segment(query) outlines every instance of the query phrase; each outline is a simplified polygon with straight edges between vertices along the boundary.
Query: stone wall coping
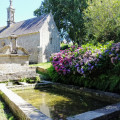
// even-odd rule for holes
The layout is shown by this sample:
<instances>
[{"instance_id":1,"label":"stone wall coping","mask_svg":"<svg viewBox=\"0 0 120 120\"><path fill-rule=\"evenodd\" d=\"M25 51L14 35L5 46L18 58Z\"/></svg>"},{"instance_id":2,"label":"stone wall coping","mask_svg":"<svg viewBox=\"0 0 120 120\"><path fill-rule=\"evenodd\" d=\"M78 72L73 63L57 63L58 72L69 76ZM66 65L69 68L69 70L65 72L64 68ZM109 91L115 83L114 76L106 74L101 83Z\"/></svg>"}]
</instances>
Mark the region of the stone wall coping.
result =
<instances>
[{"instance_id":1,"label":"stone wall coping","mask_svg":"<svg viewBox=\"0 0 120 120\"><path fill-rule=\"evenodd\" d=\"M35 88L39 86L46 85L51 85L53 83L51 82L45 82L41 83L43 82L39 83L31 84L23 82L19 82L20 85L9 86L5 86L9 89L14 88L20 89L18 88L22 89L20 88L24 88L24 89L28 87L29 88Z\"/></svg>"},{"instance_id":2,"label":"stone wall coping","mask_svg":"<svg viewBox=\"0 0 120 120\"><path fill-rule=\"evenodd\" d=\"M0 57L29 57L31 55L25 55L13 54L0 54Z\"/></svg>"},{"instance_id":3,"label":"stone wall coping","mask_svg":"<svg viewBox=\"0 0 120 120\"><path fill-rule=\"evenodd\" d=\"M116 93L109 92L99 91L101 90L90 89L83 87L82 87L71 85L62 84L58 83L53 83L58 86L56 87L59 88L59 86L62 87L62 88L67 90L68 89L73 91L74 89L75 92L79 92L80 94L84 93L88 94L92 96L96 96L97 97L98 96L103 98L106 97L104 98L109 98L109 101L114 100L112 101L119 102L120 102L120 94ZM108 101L106 99L103 101Z\"/></svg>"},{"instance_id":4,"label":"stone wall coping","mask_svg":"<svg viewBox=\"0 0 120 120\"><path fill-rule=\"evenodd\" d=\"M28 34L17 35L17 37L26 36L34 34L40 33L40 31L35 31L37 32L26 33ZM7 39L7 38L10 39L10 37L3 37L1 38L0 36L0 39L4 39L2 38Z\"/></svg>"},{"instance_id":5,"label":"stone wall coping","mask_svg":"<svg viewBox=\"0 0 120 120\"><path fill-rule=\"evenodd\" d=\"M92 111L90 111L77 115L76 115L72 117L68 117L67 120L108 120L109 117L110 119L110 115L113 119L114 118L114 114L116 114L120 115L119 112L120 114L120 101L119 103L107 106L103 108Z\"/></svg>"}]
</instances>

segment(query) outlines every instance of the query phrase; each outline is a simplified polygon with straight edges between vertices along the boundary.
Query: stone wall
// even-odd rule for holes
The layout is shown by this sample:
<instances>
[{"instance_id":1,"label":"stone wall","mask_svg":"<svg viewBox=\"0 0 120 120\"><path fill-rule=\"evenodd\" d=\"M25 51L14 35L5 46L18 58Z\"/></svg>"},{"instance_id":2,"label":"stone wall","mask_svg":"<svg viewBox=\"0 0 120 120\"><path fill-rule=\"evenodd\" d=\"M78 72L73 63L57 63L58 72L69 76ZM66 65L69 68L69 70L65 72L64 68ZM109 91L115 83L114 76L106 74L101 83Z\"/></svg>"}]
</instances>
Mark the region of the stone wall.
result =
<instances>
[{"instance_id":1,"label":"stone wall","mask_svg":"<svg viewBox=\"0 0 120 120\"><path fill-rule=\"evenodd\" d=\"M29 61L32 63L38 63L38 52L39 54L38 50L38 46L40 46L40 33L38 32L39 33L34 33L25 35L17 36L18 37L17 40L17 45L24 48L29 52L30 56ZM2 45L3 41L5 44L6 45L10 45L10 38L2 38L4 39L0 39L0 48L4 47ZM19 50L18 52L20 52Z\"/></svg>"},{"instance_id":2,"label":"stone wall","mask_svg":"<svg viewBox=\"0 0 120 120\"><path fill-rule=\"evenodd\" d=\"M29 59L28 61L29 57L28 55L25 56L13 54L6 55L8 54L3 54L5 55L0 55L0 74L14 73L19 72L24 72L28 70L29 68Z\"/></svg>"},{"instance_id":3,"label":"stone wall","mask_svg":"<svg viewBox=\"0 0 120 120\"><path fill-rule=\"evenodd\" d=\"M2 43L5 43L5 45L10 45L10 39L8 38L2 38L4 39L0 39L0 48L4 47L2 45Z\"/></svg>"},{"instance_id":4,"label":"stone wall","mask_svg":"<svg viewBox=\"0 0 120 120\"><path fill-rule=\"evenodd\" d=\"M56 26L53 18L51 14L50 14L42 27L40 31L40 46L42 49L42 54L43 54L42 58L42 62L50 61L49 60L49 58L52 53L55 53L60 51L60 42L59 33Z\"/></svg>"},{"instance_id":5,"label":"stone wall","mask_svg":"<svg viewBox=\"0 0 120 120\"><path fill-rule=\"evenodd\" d=\"M35 78L37 76L36 72L36 68L34 67L29 67L29 55L25 55L9 54L0 54L0 82L11 80L19 80L23 78Z\"/></svg>"},{"instance_id":6,"label":"stone wall","mask_svg":"<svg viewBox=\"0 0 120 120\"><path fill-rule=\"evenodd\" d=\"M24 48L29 52L30 56L29 61L32 63L38 63L38 47L40 43L40 33L39 32L37 33L31 34L20 36L18 36L17 41L18 46L20 46Z\"/></svg>"}]
</instances>

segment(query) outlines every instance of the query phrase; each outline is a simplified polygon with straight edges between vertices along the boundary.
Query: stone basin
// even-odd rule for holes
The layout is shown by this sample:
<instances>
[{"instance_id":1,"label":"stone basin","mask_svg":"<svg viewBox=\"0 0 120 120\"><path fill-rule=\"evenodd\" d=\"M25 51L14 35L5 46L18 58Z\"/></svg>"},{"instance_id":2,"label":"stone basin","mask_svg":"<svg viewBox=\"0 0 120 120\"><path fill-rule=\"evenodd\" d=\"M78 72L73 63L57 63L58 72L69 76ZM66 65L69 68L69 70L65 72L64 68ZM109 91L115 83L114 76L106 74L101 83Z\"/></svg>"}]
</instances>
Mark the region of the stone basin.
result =
<instances>
[{"instance_id":1,"label":"stone basin","mask_svg":"<svg viewBox=\"0 0 120 120\"><path fill-rule=\"evenodd\" d=\"M111 93L99 91L97 91L89 89L84 89L78 88L74 86L68 86L61 84L52 83L49 85L46 82L46 85L42 83L42 84L31 85L17 86L10 86L6 87L2 85L0 87L0 92L3 98L15 114L18 115L19 119L34 120L51 120L51 118L46 116L46 115L30 104L28 103L22 98L16 94L12 91L9 89L19 89L19 91L22 87L22 90L33 88L37 88L37 89L41 88L43 90L45 86L49 86L49 89L51 85L54 87L56 86L57 89L62 88L62 90L68 91L68 90L74 93L75 92L79 93L80 94L89 96L94 97L98 99L101 97L102 101L104 101L108 102L108 105L104 107L94 110L89 111L79 114L74 115L66 118L68 120L111 120L117 116L119 115L120 111L120 95L118 94ZM78 107L75 109L79 109L78 108L80 104L78 104ZM109 104L109 102L113 103L115 104ZM107 98L109 99L106 99ZM112 102L113 101L115 102Z\"/></svg>"}]
</instances>

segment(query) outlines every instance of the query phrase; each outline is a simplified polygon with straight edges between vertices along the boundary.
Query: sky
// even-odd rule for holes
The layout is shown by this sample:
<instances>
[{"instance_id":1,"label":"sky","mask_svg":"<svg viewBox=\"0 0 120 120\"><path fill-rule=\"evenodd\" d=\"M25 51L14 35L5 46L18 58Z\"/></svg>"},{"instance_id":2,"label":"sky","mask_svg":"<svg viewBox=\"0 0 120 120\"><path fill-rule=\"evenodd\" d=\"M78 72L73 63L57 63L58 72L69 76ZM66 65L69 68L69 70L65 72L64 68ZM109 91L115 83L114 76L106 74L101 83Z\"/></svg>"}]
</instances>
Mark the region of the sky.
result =
<instances>
[{"instance_id":1,"label":"sky","mask_svg":"<svg viewBox=\"0 0 120 120\"><path fill-rule=\"evenodd\" d=\"M17 22L21 21L35 17L33 14L34 10L40 7L41 3L43 0L12 0L13 2L13 7L15 10L15 22ZM9 7L10 3L9 1L11 0L0 0L0 27L8 25L7 24L7 8Z\"/></svg>"}]
</instances>

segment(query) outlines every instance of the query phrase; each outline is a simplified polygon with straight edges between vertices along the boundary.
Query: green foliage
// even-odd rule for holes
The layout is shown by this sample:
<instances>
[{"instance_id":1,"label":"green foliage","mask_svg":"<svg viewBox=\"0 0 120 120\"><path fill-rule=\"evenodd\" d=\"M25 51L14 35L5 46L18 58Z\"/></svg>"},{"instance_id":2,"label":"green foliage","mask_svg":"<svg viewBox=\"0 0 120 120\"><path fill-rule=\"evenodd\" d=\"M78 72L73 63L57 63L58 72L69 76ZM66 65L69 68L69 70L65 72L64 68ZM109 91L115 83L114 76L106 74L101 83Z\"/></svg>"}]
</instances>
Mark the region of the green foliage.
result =
<instances>
[{"instance_id":1,"label":"green foliage","mask_svg":"<svg viewBox=\"0 0 120 120\"><path fill-rule=\"evenodd\" d=\"M52 81L55 82L59 82L65 84L77 85L78 86L90 88L95 89L106 91L114 92L118 92L119 94L120 88L120 75L119 76L112 74L112 71L111 71L108 73L104 71L104 72L96 77L97 76L91 77L93 78L88 77L84 78L86 77L81 77L81 76L77 74L73 75L75 74L67 75L63 76L59 74L55 71L53 67L52 66L49 70L49 75ZM120 73L120 71L118 72Z\"/></svg>"},{"instance_id":2,"label":"green foliage","mask_svg":"<svg viewBox=\"0 0 120 120\"><path fill-rule=\"evenodd\" d=\"M38 82L40 82L40 77L38 76L36 76L35 80Z\"/></svg>"},{"instance_id":3,"label":"green foliage","mask_svg":"<svg viewBox=\"0 0 120 120\"><path fill-rule=\"evenodd\" d=\"M86 52L88 50L92 52L92 53L99 52L97 51L103 52L107 49L108 49L112 46L113 42L114 41L110 41L103 44L98 42L97 43L97 44L88 43L81 46L84 50L87 50L83 52Z\"/></svg>"},{"instance_id":4,"label":"green foliage","mask_svg":"<svg viewBox=\"0 0 120 120\"><path fill-rule=\"evenodd\" d=\"M52 81L55 82L60 82L66 84L76 85L83 86L83 82L85 79L85 78L78 75L70 74L72 75L66 75L64 76L56 72L53 66L51 66L48 70L49 75Z\"/></svg>"},{"instance_id":5,"label":"green foliage","mask_svg":"<svg viewBox=\"0 0 120 120\"><path fill-rule=\"evenodd\" d=\"M69 35L69 36L74 42L81 43L85 35L84 19L83 18L84 15L83 14L84 9L87 7L87 3L85 2L88 0L44 0L41 5L40 8L35 10L34 13L35 16L39 16L43 14L50 13L50 11L51 11L54 17L54 19L59 30L61 34L61 36L62 36L66 35L66 31Z\"/></svg>"},{"instance_id":6,"label":"green foliage","mask_svg":"<svg viewBox=\"0 0 120 120\"><path fill-rule=\"evenodd\" d=\"M37 76L33 79L29 78L23 78L20 80L21 82L32 83L40 82L40 78L41 77Z\"/></svg>"},{"instance_id":7,"label":"green foliage","mask_svg":"<svg viewBox=\"0 0 120 120\"><path fill-rule=\"evenodd\" d=\"M60 50L64 50L69 48L68 45L68 44L61 43L60 48Z\"/></svg>"},{"instance_id":8,"label":"green foliage","mask_svg":"<svg viewBox=\"0 0 120 120\"><path fill-rule=\"evenodd\" d=\"M116 42L119 41L120 37L120 7L120 1L118 0L93 0L95 1L88 0L88 7L84 12L85 16L84 16L86 31L87 32L86 39L87 40L86 42L94 40L95 43L99 41L100 42L104 42L110 40L115 40Z\"/></svg>"},{"instance_id":9,"label":"green foliage","mask_svg":"<svg viewBox=\"0 0 120 120\"><path fill-rule=\"evenodd\" d=\"M71 84L78 85L84 87L102 90L106 91L119 92L120 90L120 55L119 57L120 51L120 43L116 43L115 45L112 41L105 44L103 45L99 43L99 44L96 45L88 44L82 46L82 49L79 50L80 55L84 55L82 57L84 58L89 51L92 51L93 55L97 55L97 59L93 60L89 65L87 64L83 64L82 70L80 69L82 71L84 70L83 74L82 72L79 73L78 67L81 67L78 65L80 61L80 65L81 64L80 60L76 61L79 57L74 51L76 51L76 49L73 50L72 47L67 50L65 50L69 53L70 53L69 58L71 59L70 55L72 55L70 52L70 50L72 51L74 55L73 60L69 63L72 63L72 66L68 65L67 66L62 64L67 62L63 59L65 58L66 60L67 54L65 51L61 51L61 53L55 54L55 57L53 54L51 61L52 59L52 63L54 66L55 67L51 66L48 70L50 78L55 82L59 82L67 84ZM68 74L66 71L66 75L64 72L65 70L67 71L68 68L70 71ZM112 61L113 57L117 61ZM90 66L94 66L93 68L89 68ZM62 54L62 57L59 56ZM63 67L63 72L61 72L62 70ZM76 67L77 65L77 69L76 71ZM62 62L62 61L65 61L63 63ZM66 54L66 56L63 55ZM99 61L99 62L96 61L100 60ZM73 47L75 48L75 46ZM114 56L113 55L114 52ZM89 57L88 59L90 59Z\"/></svg>"},{"instance_id":10,"label":"green foliage","mask_svg":"<svg viewBox=\"0 0 120 120\"><path fill-rule=\"evenodd\" d=\"M96 44L98 42L103 42L113 40L117 42L120 38L120 6L120 1L118 0L73 0L44 0L41 5L40 8L35 10L34 13L35 16L40 16L40 15L52 12L55 21L60 33L61 33L61 36L69 36L74 43L82 44L83 43L92 42Z\"/></svg>"},{"instance_id":11,"label":"green foliage","mask_svg":"<svg viewBox=\"0 0 120 120\"><path fill-rule=\"evenodd\" d=\"M14 120L14 117L12 116L10 115L12 114L8 114L9 120Z\"/></svg>"},{"instance_id":12,"label":"green foliage","mask_svg":"<svg viewBox=\"0 0 120 120\"><path fill-rule=\"evenodd\" d=\"M50 78L48 72L44 73L46 72L42 72L38 71L37 72L39 75L41 80L49 80ZM48 70L50 68L49 66Z\"/></svg>"},{"instance_id":13,"label":"green foliage","mask_svg":"<svg viewBox=\"0 0 120 120\"><path fill-rule=\"evenodd\" d=\"M2 99L0 95L0 120L8 120L6 119L11 120L17 120L13 115L6 104L5 103Z\"/></svg>"},{"instance_id":14,"label":"green foliage","mask_svg":"<svg viewBox=\"0 0 120 120\"><path fill-rule=\"evenodd\" d=\"M119 90L120 88L120 76L115 75L111 76L110 76L109 80L110 78L110 91L113 91L115 89Z\"/></svg>"},{"instance_id":15,"label":"green foliage","mask_svg":"<svg viewBox=\"0 0 120 120\"><path fill-rule=\"evenodd\" d=\"M49 69L50 68L52 64L49 62L44 62L46 63L33 64L29 66L32 67L40 67L44 69L45 69L45 71L37 71L39 70L35 71L39 74L40 74L40 78L38 77L40 79L47 80L51 79L50 78L47 72L44 72L48 70L46 69Z\"/></svg>"},{"instance_id":16,"label":"green foliage","mask_svg":"<svg viewBox=\"0 0 120 120\"><path fill-rule=\"evenodd\" d=\"M49 69L48 67L48 72L49 76L52 80L54 82L58 82L60 78L60 76L55 70L53 66L52 65Z\"/></svg>"}]
</instances>

